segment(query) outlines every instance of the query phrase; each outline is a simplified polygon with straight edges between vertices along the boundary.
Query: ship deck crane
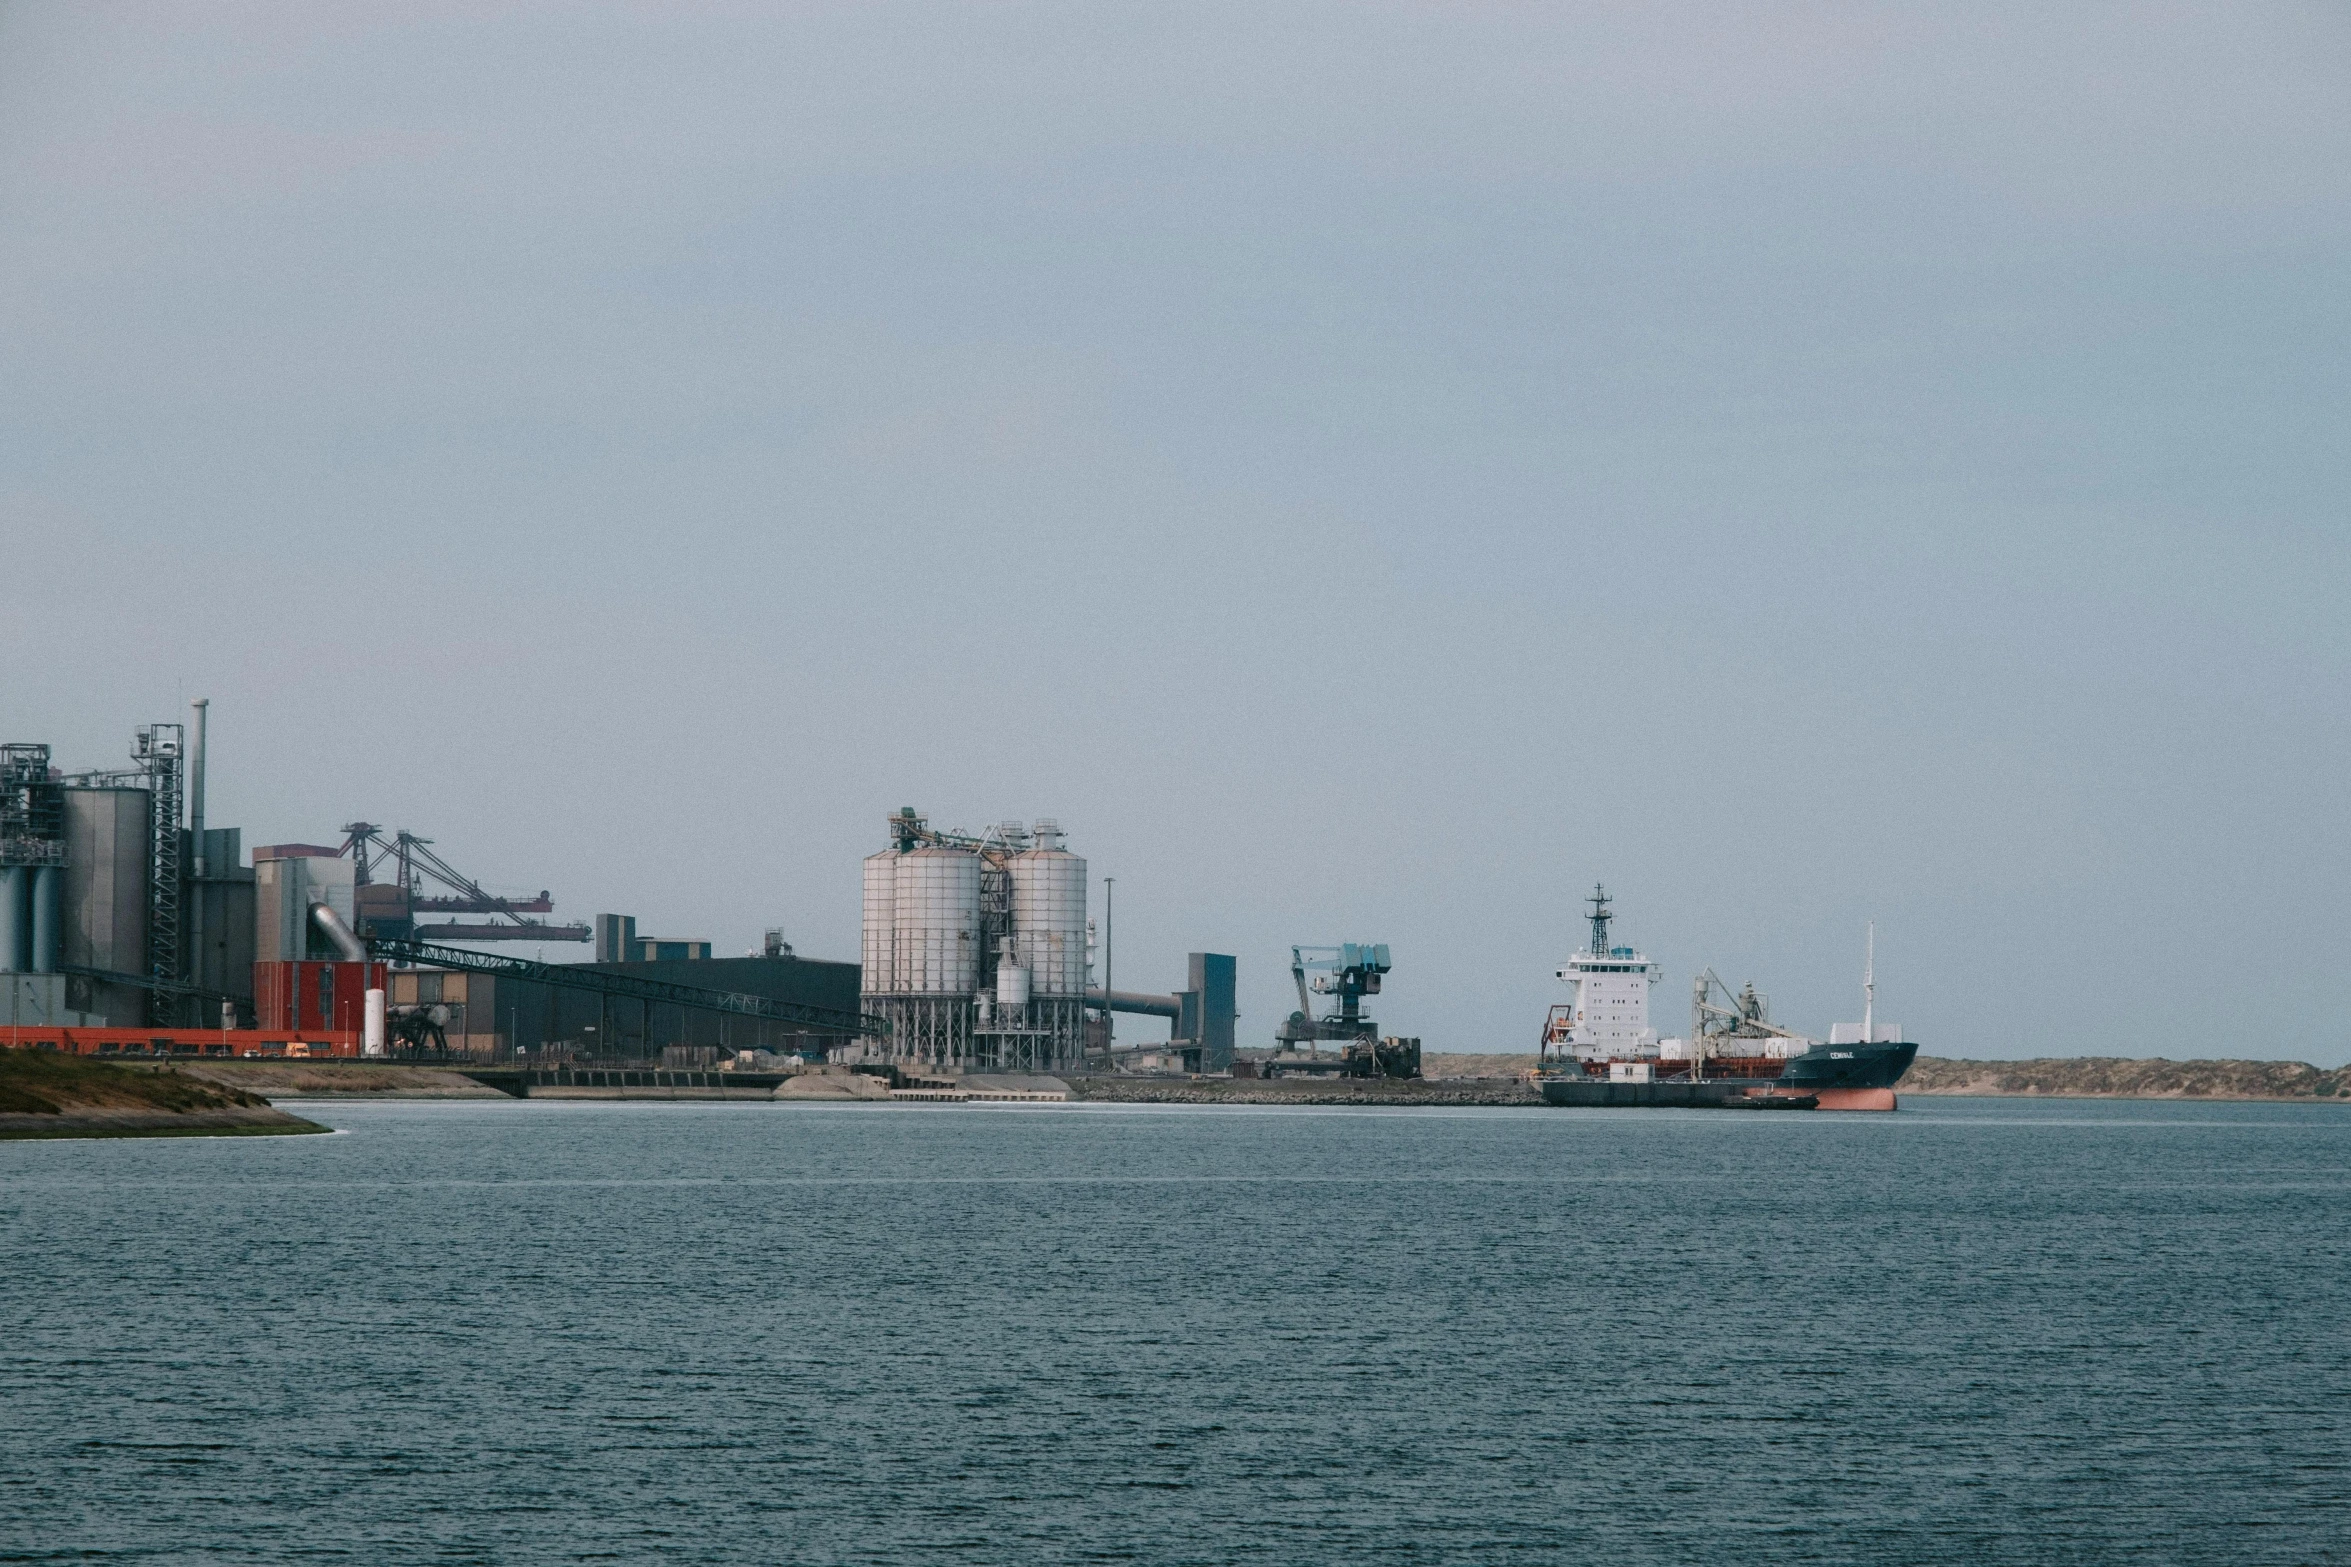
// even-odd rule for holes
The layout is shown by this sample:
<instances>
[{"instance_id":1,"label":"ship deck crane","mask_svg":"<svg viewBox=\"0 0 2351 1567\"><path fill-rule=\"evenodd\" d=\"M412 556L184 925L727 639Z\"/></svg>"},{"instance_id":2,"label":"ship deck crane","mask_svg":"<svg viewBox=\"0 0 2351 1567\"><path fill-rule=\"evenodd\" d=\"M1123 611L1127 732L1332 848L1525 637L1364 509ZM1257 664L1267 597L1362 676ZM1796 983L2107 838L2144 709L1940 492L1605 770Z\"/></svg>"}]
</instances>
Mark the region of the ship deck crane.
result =
<instances>
[{"instance_id":1,"label":"ship deck crane","mask_svg":"<svg viewBox=\"0 0 2351 1567\"><path fill-rule=\"evenodd\" d=\"M1706 1047L1708 1053L1752 1054L1729 1046L1728 1040L1782 1039L1808 1046L1815 1042L1808 1037L1768 1021L1768 999L1758 995L1751 981L1736 994L1709 968L1698 975L1693 984L1691 1036L1693 1048Z\"/></svg>"}]
</instances>

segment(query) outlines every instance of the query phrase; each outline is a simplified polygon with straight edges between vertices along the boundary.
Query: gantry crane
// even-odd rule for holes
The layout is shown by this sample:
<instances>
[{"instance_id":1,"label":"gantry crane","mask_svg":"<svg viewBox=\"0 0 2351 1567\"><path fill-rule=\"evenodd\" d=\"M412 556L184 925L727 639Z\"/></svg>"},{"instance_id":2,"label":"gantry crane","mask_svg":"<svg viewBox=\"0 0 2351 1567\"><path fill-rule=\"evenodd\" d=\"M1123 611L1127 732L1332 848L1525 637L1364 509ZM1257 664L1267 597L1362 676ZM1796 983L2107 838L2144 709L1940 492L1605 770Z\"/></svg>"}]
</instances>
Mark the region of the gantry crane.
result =
<instances>
[{"instance_id":1,"label":"gantry crane","mask_svg":"<svg viewBox=\"0 0 2351 1567\"><path fill-rule=\"evenodd\" d=\"M359 821L344 825L345 841L338 852L353 859L355 886L383 888L388 895L381 899L360 893L360 917L380 934L425 940L490 941L589 941L592 928L582 923L558 925L524 916L552 912L551 894L543 890L534 898L503 898L488 892L431 850L431 841L401 829L388 842L380 825ZM503 915L503 922L414 925L416 914L425 913ZM451 896L427 895L421 890L427 878L449 889ZM394 872L391 882L378 882L377 871L388 862Z\"/></svg>"}]
</instances>

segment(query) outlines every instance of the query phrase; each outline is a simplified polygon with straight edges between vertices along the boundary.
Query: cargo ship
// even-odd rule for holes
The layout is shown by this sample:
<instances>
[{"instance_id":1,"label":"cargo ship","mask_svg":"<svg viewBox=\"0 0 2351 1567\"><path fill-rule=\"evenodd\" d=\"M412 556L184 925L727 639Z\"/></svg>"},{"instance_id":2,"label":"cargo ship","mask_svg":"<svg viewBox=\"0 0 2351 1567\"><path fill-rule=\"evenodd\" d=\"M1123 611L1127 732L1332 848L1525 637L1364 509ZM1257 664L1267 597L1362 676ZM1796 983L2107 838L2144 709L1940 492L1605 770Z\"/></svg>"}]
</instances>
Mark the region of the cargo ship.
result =
<instances>
[{"instance_id":1,"label":"cargo ship","mask_svg":"<svg viewBox=\"0 0 2351 1567\"><path fill-rule=\"evenodd\" d=\"M1826 1043L1771 1023L1766 1000L1749 983L1735 994L1708 969L1693 981L1691 1029L1688 1038L1661 1038L1649 1022L1649 992L1663 977L1662 967L1639 950L1611 943L1612 908L1604 887L1596 885L1590 904L1591 941L1557 968L1555 977L1575 987L1574 1000L1551 1007L1545 1022L1533 1082L1551 1105L1601 1107L1710 1107L1752 1109L1893 1110L1896 1084L1909 1068L1919 1047L1874 1022L1874 929L1865 961L1863 1022L1858 1026L1837 1024Z\"/></svg>"}]
</instances>

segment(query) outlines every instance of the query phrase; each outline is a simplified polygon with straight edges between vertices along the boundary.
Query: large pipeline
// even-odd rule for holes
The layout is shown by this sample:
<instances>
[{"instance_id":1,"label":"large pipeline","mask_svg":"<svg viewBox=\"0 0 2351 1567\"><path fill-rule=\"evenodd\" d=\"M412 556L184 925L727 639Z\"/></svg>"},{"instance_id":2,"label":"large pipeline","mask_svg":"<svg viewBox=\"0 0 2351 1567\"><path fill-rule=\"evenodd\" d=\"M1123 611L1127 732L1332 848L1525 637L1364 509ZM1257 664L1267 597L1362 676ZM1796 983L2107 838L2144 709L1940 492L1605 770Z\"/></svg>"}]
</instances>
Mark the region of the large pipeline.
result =
<instances>
[{"instance_id":1,"label":"large pipeline","mask_svg":"<svg viewBox=\"0 0 2351 1567\"><path fill-rule=\"evenodd\" d=\"M369 958L368 950L348 925L328 904L322 902L311 905L311 914L314 921L336 947L343 960L363 962Z\"/></svg>"},{"instance_id":2,"label":"large pipeline","mask_svg":"<svg viewBox=\"0 0 2351 1567\"><path fill-rule=\"evenodd\" d=\"M1181 1015L1181 1000L1176 996L1089 988L1084 995L1088 1006L1112 1012L1158 1016L1177 1021Z\"/></svg>"}]
</instances>

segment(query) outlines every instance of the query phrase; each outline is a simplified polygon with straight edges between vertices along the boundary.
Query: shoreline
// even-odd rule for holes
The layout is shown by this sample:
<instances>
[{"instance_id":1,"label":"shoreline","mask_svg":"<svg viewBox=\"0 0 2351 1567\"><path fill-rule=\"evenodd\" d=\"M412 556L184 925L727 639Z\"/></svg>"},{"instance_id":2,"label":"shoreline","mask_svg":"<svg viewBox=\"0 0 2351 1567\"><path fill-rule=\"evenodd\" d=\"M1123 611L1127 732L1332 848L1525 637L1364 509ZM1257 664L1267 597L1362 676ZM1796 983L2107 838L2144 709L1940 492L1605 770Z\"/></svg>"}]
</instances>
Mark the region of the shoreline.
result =
<instances>
[{"instance_id":1,"label":"shoreline","mask_svg":"<svg viewBox=\"0 0 2351 1567\"><path fill-rule=\"evenodd\" d=\"M2100 1057L1973 1061L1921 1056L1895 1091L1921 1097L2040 1098L2351 1104L2351 1068L2321 1069L2304 1063L2231 1060L2184 1061ZM1416 1080L1308 1078L1246 1079L1070 1074L1065 1078L1071 1102L1153 1104L1540 1106L1542 1096L1520 1075L1535 1062L1532 1055L1427 1056L1428 1077ZM174 1064L182 1077L260 1100L504 1100L511 1095L467 1076L464 1067L446 1063L316 1063L265 1061L208 1061ZM54 1116L0 1115L0 1137L25 1135L14 1123L62 1125ZM776 1101L830 1102L850 1096L787 1092ZM188 1112L159 1118L164 1126L198 1130ZM592 1096L625 1100L640 1097L617 1089ZM108 1120L124 1130L96 1135L137 1135L126 1122ZM666 1100L682 1097L664 1092L641 1097Z\"/></svg>"},{"instance_id":2,"label":"shoreline","mask_svg":"<svg viewBox=\"0 0 2351 1567\"><path fill-rule=\"evenodd\" d=\"M171 1137L212 1137L318 1135L331 1134L333 1129L274 1108L264 1110L204 1111L177 1113L108 1112L0 1115L0 1141L41 1141Z\"/></svg>"}]
</instances>

